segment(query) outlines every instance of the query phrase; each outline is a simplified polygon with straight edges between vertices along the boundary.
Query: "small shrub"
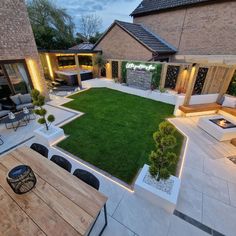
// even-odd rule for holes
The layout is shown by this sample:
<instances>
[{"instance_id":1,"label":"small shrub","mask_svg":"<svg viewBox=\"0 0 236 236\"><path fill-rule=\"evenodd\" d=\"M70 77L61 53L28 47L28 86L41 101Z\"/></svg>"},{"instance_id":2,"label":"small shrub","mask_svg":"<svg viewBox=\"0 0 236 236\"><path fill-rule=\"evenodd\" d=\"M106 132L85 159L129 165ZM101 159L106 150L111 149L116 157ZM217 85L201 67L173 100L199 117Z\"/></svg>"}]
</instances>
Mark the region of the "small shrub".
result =
<instances>
[{"instance_id":1,"label":"small shrub","mask_svg":"<svg viewBox=\"0 0 236 236\"><path fill-rule=\"evenodd\" d=\"M158 181L162 179L167 179L170 177L173 166L175 166L178 159L175 153L170 151L170 149L173 149L176 145L177 143L174 134L176 130L174 126L165 120L164 122L160 123L159 128L159 130L153 134L153 138L155 142L156 146L156 150L151 152L150 156L149 154L149 159L151 163L149 170L149 171L153 178L154 178Z\"/></svg>"},{"instance_id":2,"label":"small shrub","mask_svg":"<svg viewBox=\"0 0 236 236\"><path fill-rule=\"evenodd\" d=\"M46 118L47 112L48 111L44 108L43 107L45 104L45 97L41 95L39 91L35 89L33 89L31 93L32 98L34 106L36 106L36 109L34 111L35 114L40 116L39 120L38 118L38 123L46 126L46 130L49 130L49 128L51 124L55 119L56 118L52 115L48 115Z\"/></svg>"}]
</instances>

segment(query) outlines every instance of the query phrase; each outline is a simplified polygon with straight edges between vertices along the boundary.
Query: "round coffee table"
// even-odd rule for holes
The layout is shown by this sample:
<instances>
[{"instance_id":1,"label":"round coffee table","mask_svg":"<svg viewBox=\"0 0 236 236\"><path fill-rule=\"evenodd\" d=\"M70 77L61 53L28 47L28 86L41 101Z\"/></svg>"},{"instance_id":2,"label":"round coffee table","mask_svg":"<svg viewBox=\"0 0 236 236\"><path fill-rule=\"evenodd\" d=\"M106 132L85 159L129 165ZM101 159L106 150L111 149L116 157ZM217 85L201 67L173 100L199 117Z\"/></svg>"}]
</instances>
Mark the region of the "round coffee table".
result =
<instances>
[{"instance_id":1,"label":"round coffee table","mask_svg":"<svg viewBox=\"0 0 236 236\"><path fill-rule=\"evenodd\" d=\"M14 113L15 117L14 119L11 119L7 116L0 121L4 123L5 123L5 127L8 129L14 129L15 132L19 127L26 126L27 124L27 120L25 120L26 114L25 115L23 111L16 113Z\"/></svg>"}]
</instances>

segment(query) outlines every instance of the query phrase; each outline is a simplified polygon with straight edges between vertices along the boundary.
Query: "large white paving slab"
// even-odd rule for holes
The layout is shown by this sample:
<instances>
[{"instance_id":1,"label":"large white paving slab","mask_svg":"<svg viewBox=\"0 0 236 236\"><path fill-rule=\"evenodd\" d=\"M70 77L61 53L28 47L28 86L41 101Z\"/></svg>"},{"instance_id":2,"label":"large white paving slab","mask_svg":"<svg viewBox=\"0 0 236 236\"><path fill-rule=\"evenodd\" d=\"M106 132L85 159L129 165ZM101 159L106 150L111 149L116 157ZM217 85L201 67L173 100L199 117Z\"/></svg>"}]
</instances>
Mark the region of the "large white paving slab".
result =
<instances>
[{"instance_id":1,"label":"large white paving slab","mask_svg":"<svg viewBox=\"0 0 236 236\"><path fill-rule=\"evenodd\" d=\"M236 184L228 183L229 192L230 200L230 204L235 207L236 207Z\"/></svg>"},{"instance_id":2,"label":"large white paving slab","mask_svg":"<svg viewBox=\"0 0 236 236\"><path fill-rule=\"evenodd\" d=\"M110 216L108 216L108 224L104 231L102 235L105 236L134 236L134 232L130 231L128 228L121 224ZM100 232L105 223L104 218L104 212L102 211L99 216L95 225L90 235L91 236L97 236Z\"/></svg>"},{"instance_id":3,"label":"large white paving slab","mask_svg":"<svg viewBox=\"0 0 236 236\"><path fill-rule=\"evenodd\" d=\"M210 235L200 229L181 219L176 216L173 215L171 218L170 226L168 234L168 236L208 236Z\"/></svg>"},{"instance_id":4,"label":"large white paving slab","mask_svg":"<svg viewBox=\"0 0 236 236\"><path fill-rule=\"evenodd\" d=\"M126 193L124 197L113 215L113 218L125 225L137 234L141 236L163 236L167 235L170 222L170 216L172 215L167 213L163 210L137 196L136 194Z\"/></svg>"},{"instance_id":5,"label":"large white paving slab","mask_svg":"<svg viewBox=\"0 0 236 236\"><path fill-rule=\"evenodd\" d=\"M185 188L182 186L180 190L180 192L176 209L181 212L194 219L201 222L202 218L202 193L198 191L194 190L190 188Z\"/></svg>"},{"instance_id":6,"label":"large white paving slab","mask_svg":"<svg viewBox=\"0 0 236 236\"><path fill-rule=\"evenodd\" d=\"M193 189L197 191L205 193L207 195L217 199L228 204L229 204L229 194L227 182L214 176L208 175L200 171L187 167L185 167L183 172L182 179L182 186Z\"/></svg>"},{"instance_id":7,"label":"large white paving slab","mask_svg":"<svg viewBox=\"0 0 236 236\"><path fill-rule=\"evenodd\" d=\"M235 236L236 228L235 220L236 218L236 208L230 206L219 201L209 197L205 195L203 195L203 223L219 232L228 236Z\"/></svg>"}]
</instances>

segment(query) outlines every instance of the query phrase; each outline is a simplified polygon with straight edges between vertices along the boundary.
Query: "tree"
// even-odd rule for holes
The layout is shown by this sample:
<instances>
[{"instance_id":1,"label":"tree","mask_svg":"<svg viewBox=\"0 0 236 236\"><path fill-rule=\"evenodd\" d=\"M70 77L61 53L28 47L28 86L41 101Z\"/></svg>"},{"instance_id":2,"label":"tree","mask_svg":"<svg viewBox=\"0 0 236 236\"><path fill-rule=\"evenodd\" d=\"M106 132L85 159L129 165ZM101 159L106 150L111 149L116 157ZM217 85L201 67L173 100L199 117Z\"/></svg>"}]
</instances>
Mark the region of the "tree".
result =
<instances>
[{"instance_id":1,"label":"tree","mask_svg":"<svg viewBox=\"0 0 236 236\"><path fill-rule=\"evenodd\" d=\"M80 28L81 32L80 33L89 41L91 37L95 36L98 31L99 33L99 31L102 26L102 19L98 16L94 14L90 14L86 15L82 15L80 19Z\"/></svg>"},{"instance_id":2,"label":"tree","mask_svg":"<svg viewBox=\"0 0 236 236\"><path fill-rule=\"evenodd\" d=\"M149 170L149 171L153 178L157 179L157 181L161 180L162 179L167 179L171 176L171 171L176 164L177 160L177 157L175 153L168 151L176 146L176 139L174 136L175 131L176 131L175 127L171 124L169 122L165 121L166 122L162 122L159 126L159 131L158 131L153 134L153 138L156 144L156 150L151 152L149 159L151 163Z\"/></svg>"},{"instance_id":3,"label":"tree","mask_svg":"<svg viewBox=\"0 0 236 236\"><path fill-rule=\"evenodd\" d=\"M101 73L101 70L105 67L106 63L106 61L105 57L101 54L100 53L98 54L97 55L95 59L95 63L94 64L98 66L98 74L100 77Z\"/></svg>"},{"instance_id":4,"label":"tree","mask_svg":"<svg viewBox=\"0 0 236 236\"><path fill-rule=\"evenodd\" d=\"M39 120L38 118L38 123L40 124L44 124L46 128L48 131L51 124L55 119L56 118L52 115L48 115L46 118L47 112L48 111L44 108L43 107L45 103L45 97L41 95L39 91L35 89L33 89L31 93L32 98L33 102L33 104L37 107L34 111L34 113L40 116Z\"/></svg>"},{"instance_id":5,"label":"tree","mask_svg":"<svg viewBox=\"0 0 236 236\"><path fill-rule=\"evenodd\" d=\"M73 22L71 17L67 14L65 9L62 9L54 5L51 1L47 0L27 0L27 7L31 24L35 38L37 46L44 49L67 49L75 44L74 35L73 36L75 26Z\"/></svg>"},{"instance_id":6,"label":"tree","mask_svg":"<svg viewBox=\"0 0 236 236\"><path fill-rule=\"evenodd\" d=\"M89 38L90 43L95 44L100 38L103 34L104 33L96 32L94 36L90 37L90 40Z\"/></svg>"}]
</instances>

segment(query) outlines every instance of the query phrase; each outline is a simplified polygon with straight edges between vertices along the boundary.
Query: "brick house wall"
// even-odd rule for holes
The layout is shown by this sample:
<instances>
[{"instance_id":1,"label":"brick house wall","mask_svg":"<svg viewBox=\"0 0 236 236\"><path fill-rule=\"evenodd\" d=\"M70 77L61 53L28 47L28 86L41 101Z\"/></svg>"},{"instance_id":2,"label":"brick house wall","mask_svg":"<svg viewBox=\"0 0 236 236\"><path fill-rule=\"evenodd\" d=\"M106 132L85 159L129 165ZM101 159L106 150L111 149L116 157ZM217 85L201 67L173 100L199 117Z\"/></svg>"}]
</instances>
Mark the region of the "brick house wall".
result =
<instances>
[{"instance_id":1,"label":"brick house wall","mask_svg":"<svg viewBox=\"0 0 236 236\"><path fill-rule=\"evenodd\" d=\"M95 50L102 50L104 54L105 57L109 59L115 59L134 60L141 60L146 61L151 59L152 57L152 52L145 47L143 46L127 33L123 30L117 25L116 24L100 42L95 48Z\"/></svg>"},{"instance_id":2,"label":"brick house wall","mask_svg":"<svg viewBox=\"0 0 236 236\"><path fill-rule=\"evenodd\" d=\"M159 35L168 42L175 46L178 50L177 55L236 55L236 19L235 15L236 11L236 1L226 1L224 2L211 4L194 7L185 8L185 9L172 10L156 14L138 17L134 18L134 23L141 23L147 26L151 30Z\"/></svg>"},{"instance_id":3,"label":"brick house wall","mask_svg":"<svg viewBox=\"0 0 236 236\"><path fill-rule=\"evenodd\" d=\"M28 67L31 77L32 82L35 88L39 89L45 94L47 94L47 90L42 68L39 57L34 37L28 16L28 15L24 0L1 0L0 5L0 54L0 60L7 60L26 59L26 62L31 59L31 63L28 63L34 65L36 73L32 73L31 68Z\"/></svg>"}]
</instances>

